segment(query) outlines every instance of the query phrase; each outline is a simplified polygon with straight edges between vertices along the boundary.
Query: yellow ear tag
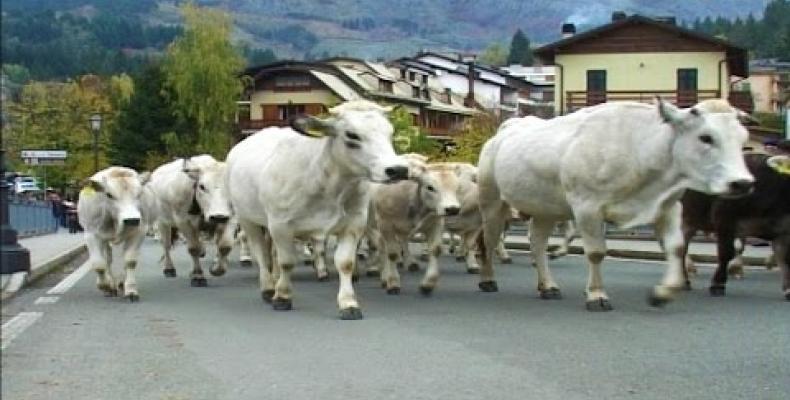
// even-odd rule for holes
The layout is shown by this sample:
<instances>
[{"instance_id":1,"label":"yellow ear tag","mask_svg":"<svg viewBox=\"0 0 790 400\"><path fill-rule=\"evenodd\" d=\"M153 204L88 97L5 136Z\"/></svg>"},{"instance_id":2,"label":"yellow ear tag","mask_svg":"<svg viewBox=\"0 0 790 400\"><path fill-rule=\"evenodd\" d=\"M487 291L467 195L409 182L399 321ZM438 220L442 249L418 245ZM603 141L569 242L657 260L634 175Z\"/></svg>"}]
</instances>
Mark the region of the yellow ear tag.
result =
<instances>
[{"instance_id":1,"label":"yellow ear tag","mask_svg":"<svg viewBox=\"0 0 790 400\"><path fill-rule=\"evenodd\" d=\"M80 192L80 197L82 198L86 198L95 195L96 193L95 189L89 186L85 186Z\"/></svg>"},{"instance_id":2,"label":"yellow ear tag","mask_svg":"<svg viewBox=\"0 0 790 400\"><path fill-rule=\"evenodd\" d=\"M325 136L324 132L320 130L314 129L306 129L305 131L309 136L317 138L321 138Z\"/></svg>"},{"instance_id":3,"label":"yellow ear tag","mask_svg":"<svg viewBox=\"0 0 790 400\"><path fill-rule=\"evenodd\" d=\"M768 159L768 165L773 169L779 173L786 175L790 175L790 156L775 156Z\"/></svg>"}]
</instances>

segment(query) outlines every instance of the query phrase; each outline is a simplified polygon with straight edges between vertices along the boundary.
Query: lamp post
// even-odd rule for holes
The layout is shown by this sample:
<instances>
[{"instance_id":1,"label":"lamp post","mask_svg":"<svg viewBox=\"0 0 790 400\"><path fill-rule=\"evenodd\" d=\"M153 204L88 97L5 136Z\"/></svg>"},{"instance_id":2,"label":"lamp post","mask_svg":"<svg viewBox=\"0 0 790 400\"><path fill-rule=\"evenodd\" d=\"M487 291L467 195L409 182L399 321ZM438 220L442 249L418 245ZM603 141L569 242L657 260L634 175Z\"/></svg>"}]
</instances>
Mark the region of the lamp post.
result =
<instances>
[{"instance_id":1,"label":"lamp post","mask_svg":"<svg viewBox=\"0 0 790 400\"><path fill-rule=\"evenodd\" d=\"M0 150L0 175L2 179L0 182L0 236L1 245L0 262L1 260L0 271L3 274L8 274L30 270L30 255L28 250L20 245L17 240L17 232L10 226L9 219L9 200L8 193L10 188L5 176L6 166L4 154L6 150Z\"/></svg>"},{"instance_id":2,"label":"lamp post","mask_svg":"<svg viewBox=\"0 0 790 400\"><path fill-rule=\"evenodd\" d=\"M102 118L100 114L94 114L89 118L91 130L93 131L93 144L94 172L98 172L98 141L99 135L101 128L102 122Z\"/></svg>"}]
</instances>

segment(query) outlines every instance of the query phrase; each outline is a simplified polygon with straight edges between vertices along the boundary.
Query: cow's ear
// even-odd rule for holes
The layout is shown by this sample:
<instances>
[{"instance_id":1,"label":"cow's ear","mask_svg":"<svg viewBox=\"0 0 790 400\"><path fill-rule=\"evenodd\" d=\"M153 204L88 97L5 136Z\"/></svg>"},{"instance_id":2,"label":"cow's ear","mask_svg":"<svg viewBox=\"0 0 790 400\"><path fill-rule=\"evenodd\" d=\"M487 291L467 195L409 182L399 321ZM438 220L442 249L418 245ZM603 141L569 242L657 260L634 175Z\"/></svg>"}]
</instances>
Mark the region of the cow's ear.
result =
<instances>
[{"instance_id":1,"label":"cow's ear","mask_svg":"<svg viewBox=\"0 0 790 400\"><path fill-rule=\"evenodd\" d=\"M459 164L455 166L455 174L460 178L468 179L473 182L477 184L477 172L476 168L468 165Z\"/></svg>"},{"instance_id":2,"label":"cow's ear","mask_svg":"<svg viewBox=\"0 0 790 400\"><path fill-rule=\"evenodd\" d=\"M97 192L104 192L105 190L104 185L100 182L98 180L92 179L88 179L85 184L84 186L88 189Z\"/></svg>"},{"instance_id":3,"label":"cow's ear","mask_svg":"<svg viewBox=\"0 0 790 400\"><path fill-rule=\"evenodd\" d=\"M138 175L138 178L142 186L146 184L150 181L151 175L152 174L148 171L144 171Z\"/></svg>"},{"instance_id":4,"label":"cow's ear","mask_svg":"<svg viewBox=\"0 0 790 400\"><path fill-rule=\"evenodd\" d=\"M682 111L672 104L665 101L659 96L656 96L656 103L659 114L663 121L671 124L676 123L682 120Z\"/></svg>"},{"instance_id":5,"label":"cow's ear","mask_svg":"<svg viewBox=\"0 0 790 400\"><path fill-rule=\"evenodd\" d=\"M189 159L183 159L182 171L186 174L193 180L197 181L200 176L200 169Z\"/></svg>"},{"instance_id":6,"label":"cow's ear","mask_svg":"<svg viewBox=\"0 0 790 400\"><path fill-rule=\"evenodd\" d=\"M297 132L308 137L321 138L335 135L334 128L334 120L332 117L324 119L312 116L300 116L291 120L290 126Z\"/></svg>"},{"instance_id":7,"label":"cow's ear","mask_svg":"<svg viewBox=\"0 0 790 400\"><path fill-rule=\"evenodd\" d=\"M773 169L780 174L790 176L790 156L786 155L779 155L770 157L766 161L767 165Z\"/></svg>"}]
</instances>

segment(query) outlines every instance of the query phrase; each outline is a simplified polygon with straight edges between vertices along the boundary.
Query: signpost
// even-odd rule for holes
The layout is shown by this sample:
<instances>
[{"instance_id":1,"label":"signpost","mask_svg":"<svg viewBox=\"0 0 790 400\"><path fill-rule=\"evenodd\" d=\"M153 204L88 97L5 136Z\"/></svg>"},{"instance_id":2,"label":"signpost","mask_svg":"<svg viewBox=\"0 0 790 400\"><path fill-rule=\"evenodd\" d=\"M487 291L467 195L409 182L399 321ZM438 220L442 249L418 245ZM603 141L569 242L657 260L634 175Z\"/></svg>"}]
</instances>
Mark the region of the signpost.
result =
<instances>
[{"instance_id":1,"label":"signpost","mask_svg":"<svg viewBox=\"0 0 790 400\"><path fill-rule=\"evenodd\" d=\"M44 187L43 189L47 189L47 183L46 179L47 175L47 171L46 166L59 165L64 165L69 152L63 150L21 150L21 157L27 165L39 166L43 167Z\"/></svg>"}]
</instances>

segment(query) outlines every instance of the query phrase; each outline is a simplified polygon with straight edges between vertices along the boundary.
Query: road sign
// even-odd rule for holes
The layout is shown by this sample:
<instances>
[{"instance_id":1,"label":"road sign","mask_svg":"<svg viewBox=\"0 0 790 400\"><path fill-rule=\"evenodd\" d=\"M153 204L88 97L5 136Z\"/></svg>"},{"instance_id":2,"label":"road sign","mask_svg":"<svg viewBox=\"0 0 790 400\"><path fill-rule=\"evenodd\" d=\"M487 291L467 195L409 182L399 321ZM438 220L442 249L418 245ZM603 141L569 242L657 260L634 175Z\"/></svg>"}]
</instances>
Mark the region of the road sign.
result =
<instances>
[{"instance_id":1,"label":"road sign","mask_svg":"<svg viewBox=\"0 0 790 400\"><path fill-rule=\"evenodd\" d=\"M21 150L21 158L26 159L55 159L62 160L67 158L67 151L63 150Z\"/></svg>"},{"instance_id":2,"label":"road sign","mask_svg":"<svg viewBox=\"0 0 790 400\"><path fill-rule=\"evenodd\" d=\"M50 166L51 165L65 165L65 159L41 158L24 158L25 164L30 165Z\"/></svg>"}]
</instances>

